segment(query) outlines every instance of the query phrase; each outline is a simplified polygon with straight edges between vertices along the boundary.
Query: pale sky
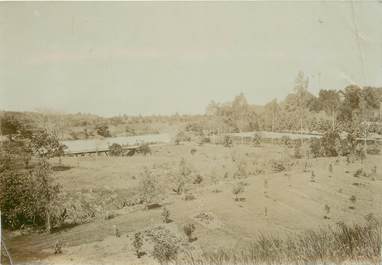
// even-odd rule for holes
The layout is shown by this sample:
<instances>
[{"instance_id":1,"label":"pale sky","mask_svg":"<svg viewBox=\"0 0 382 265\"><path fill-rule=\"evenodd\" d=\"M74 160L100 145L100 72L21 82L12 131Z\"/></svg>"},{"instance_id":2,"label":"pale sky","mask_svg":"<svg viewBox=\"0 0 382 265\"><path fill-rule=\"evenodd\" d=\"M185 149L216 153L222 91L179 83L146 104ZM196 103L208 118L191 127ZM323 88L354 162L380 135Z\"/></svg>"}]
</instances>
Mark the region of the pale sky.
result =
<instances>
[{"instance_id":1,"label":"pale sky","mask_svg":"<svg viewBox=\"0 0 382 265\"><path fill-rule=\"evenodd\" d=\"M310 92L317 93L319 87L326 89L340 89L351 83L366 85L382 86L382 5L381 1L355 2L353 11L351 2L318 2L92 2L70 2L0 3L0 110L34 110L38 108L69 112L86 112L107 116L123 114L131 115L142 114L204 113L207 104L212 100L224 103L243 91L250 103L263 104L275 98L282 99L292 90L294 80L299 70L303 70L310 78Z\"/></svg>"}]
</instances>

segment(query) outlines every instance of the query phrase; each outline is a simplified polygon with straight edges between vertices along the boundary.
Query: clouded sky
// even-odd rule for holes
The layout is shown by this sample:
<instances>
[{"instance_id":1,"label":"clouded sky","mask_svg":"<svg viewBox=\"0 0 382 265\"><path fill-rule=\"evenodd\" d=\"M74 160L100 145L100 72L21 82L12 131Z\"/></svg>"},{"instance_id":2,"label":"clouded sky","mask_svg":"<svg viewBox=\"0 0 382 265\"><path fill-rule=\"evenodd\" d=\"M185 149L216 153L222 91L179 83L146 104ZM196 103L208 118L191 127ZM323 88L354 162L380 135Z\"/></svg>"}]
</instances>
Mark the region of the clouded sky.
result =
<instances>
[{"instance_id":1,"label":"clouded sky","mask_svg":"<svg viewBox=\"0 0 382 265\"><path fill-rule=\"evenodd\" d=\"M141 114L203 113L210 100L221 102L230 100L242 91L250 103L263 104L274 98L282 99L292 90L294 79L300 69L310 78L310 91L316 94L319 88L330 89L340 89L351 83L382 86L382 3L377 1L358 2L316 2L112 2L70 2L0 3L0 110L32 110L39 108L70 112L87 112L106 116L122 114L134 115Z\"/></svg>"}]
</instances>

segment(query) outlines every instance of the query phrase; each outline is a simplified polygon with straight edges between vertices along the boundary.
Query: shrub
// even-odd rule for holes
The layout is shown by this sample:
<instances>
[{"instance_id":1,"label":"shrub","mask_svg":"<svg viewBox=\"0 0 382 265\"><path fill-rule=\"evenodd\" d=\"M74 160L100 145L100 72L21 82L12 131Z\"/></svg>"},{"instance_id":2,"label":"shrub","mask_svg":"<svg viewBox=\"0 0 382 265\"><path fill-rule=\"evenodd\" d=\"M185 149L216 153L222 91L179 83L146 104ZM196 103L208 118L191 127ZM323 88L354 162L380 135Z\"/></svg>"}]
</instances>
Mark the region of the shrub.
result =
<instances>
[{"instance_id":1,"label":"shrub","mask_svg":"<svg viewBox=\"0 0 382 265\"><path fill-rule=\"evenodd\" d=\"M197 175L195 178L193 183L195 184L199 184L203 181L203 177L201 175Z\"/></svg>"},{"instance_id":2,"label":"shrub","mask_svg":"<svg viewBox=\"0 0 382 265\"><path fill-rule=\"evenodd\" d=\"M286 168L283 161L279 160L271 160L271 165L272 171L277 172L281 172L285 170Z\"/></svg>"},{"instance_id":3,"label":"shrub","mask_svg":"<svg viewBox=\"0 0 382 265\"><path fill-rule=\"evenodd\" d=\"M291 144L291 140L289 136L285 136L285 135L281 137L281 142L283 145L288 146Z\"/></svg>"},{"instance_id":4,"label":"shrub","mask_svg":"<svg viewBox=\"0 0 382 265\"><path fill-rule=\"evenodd\" d=\"M111 135L109 129L107 125L97 125L95 129L96 129L97 134L104 137L111 137Z\"/></svg>"},{"instance_id":5,"label":"shrub","mask_svg":"<svg viewBox=\"0 0 382 265\"><path fill-rule=\"evenodd\" d=\"M355 173L354 172L353 176L359 178L357 177L366 176L366 174L362 168L358 168L360 169L357 169Z\"/></svg>"},{"instance_id":6,"label":"shrub","mask_svg":"<svg viewBox=\"0 0 382 265\"><path fill-rule=\"evenodd\" d=\"M139 192L141 201L145 203L147 208L147 205L153 202L153 200L157 199L158 195L159 195L160 191L158 184L155 178L151 175L150 171L146 168L144 168L144 170L142 174L141 175L141 179L139 184L138 187Z\"/></svg>"},{"instance_id":7,"label":"shrub","mask_svg":"<svg viewBox=\"0 0 382 265\"><path fill-rule=\"evenodd\" d=\"M237 166L237 170L235 174L235 176L237 176L243 178L247 178L249 174L248 173L247 169L248 165L247 164L244 160L240 160L239 162L238 160Z\"/></svg>"},{"instance_id":8,"label":"shrub","mask_svg":"<svg viewBox=\"0 0 382 265\"><path fill-rule=\"evenodd\" d=\"M202 136L199 143L201 145L205 143L211 143L211 139L208 137L204 137Z\"/></svg>"},{"instance_id":9,"label":"shrub","mask_svg":"<svg viewBox=\"0 0 382 265\"><path fill-rule=\"evenodd\" d=\"M315 157L320 157L321 155L321 148L320 139L316 138L311 138L310 141L310 150L314 157L317 158Z\"/></svg>"},{"instance_id":10,"label":"shrub","mask_svg":"<svg viewBox=\"0 0 382 265\"><path fill-rule=\"evenodd\" d=\"M364 148L362 144L357 144L355 150L355 157L359 160L363 161L366 157L365 149Z\"/></svg>"},{"instance_id":11,"label":"shrub","mask_svg":"<svg viewBox=\"0 0 382 265\"><path fill-rule=\"evenodd\" d=\"M183 228L184 232L188 238L189 242L191 242L195 239L192 236L192 235L195 230L195 225L193 224L185 224Z\"/></svg>"},{"instance_id":12,"label":"shrub","mask_svg":"<svg viewBox=\"0 0 382 265\"><path fill-rule=\"evenodd\" d=\"M110 155L113 156L121 156L123 152L123 150L122 146L116 143L114 143L110 146L109 151Z\"/></svg>"},{"instance_id":13,"label":"shrub","mask_svg":"<svg viewBox=\"0 0 382 265\"><path fill-rule=\"evenodd\" d=\"M338 156L338 153L336 149L336 144L340 139L339 133L333 130L331 130L325 132L320 140L321 147L322 151L322 155L327 157Z\"/></svg>"},{"instance_id":14,"label":"shrub","mask_svg":"<svg viewBox=\"0 0 382 265\"><path fill-rule=\"evenodd\" d=\"M356 196L354 195L352 195L349 199L354 205L356 201Z\"/></svg>"},{"instance_id":15,"label":"shrub","mask_svg":"<svg viewBox=\"0 0 382 265\"><path fill-rule=\"evenodd\" d=\"M172 261L176 260L178 251L178 246L175 245L175 243L168 239L156 239L152 254L153 257L161 264L166 264Z\"/></svg>"},{"instance_id":16,"label":"shrub","mask_svg":"<svg viewBox=\"0 0 382 265\"><path fill-rule=\"evenodd\" d=\"M253 144L257 146L261 144L262 138L262 136L260 135L261 134L255 133L253 137Z\"/></svg>"},{"instance_id":17,"label":"shrub","mask_svg":"<svg viewBox=\"0 0 382 265\"><path fill-rule=\"evenodd\" d=\"M164 207L161 214L162 218L164 223L169 223L170 221L170 213L168 209Z\"/></svg>"},{"instance_id":18,"label":"shrub","mask_svg":"<svg viewBox=\"0 0 382 265\"><path fill-rule=\"evenodd\" d=\"M224 135L223 144L225 147L232 147L233 145L233 141L231 136L226 135L225 137Z\"/></svg>"},{"instance_id":19,"label":"shrub","mask_svg":"<svg viewBox=\"0 0 382 265\"><path fill-rule=\"evenodd\" d=\"M380 149L379 145L375 143L376 144L374 144L371 146L367 148L367 154L373 155L377 155L380 154Z\"/></svg>"},{"instance_id":20,"label":"shrub","mask_svg":"<svg viewBox=\"0 0 382 265\"><path fill-rule=\"evenodd\" d=\"M311 180L309 181L314 182L315 182L315 172L313 171L311 171Z\"/></svg>"},{"instance_id":21,"label":"shrub","mask_svg":"<svg viewBox=\"0 0 382 265\"><path fill-rule=\"evenodd\" d=\"M238 201L239 200L238 196L239 194L244 192L244 186L240 183L238 183L233 187L232 192L235 196L235 201Z\"/></svg>"},{"instance_id":22,"label":"shrub","mask_svg":"<svg viewBox=\"0 0 382 265\"><path fill-rule=\"evenodd\" d=\"M119 230L117 226L118 225L113 225L114 235L116 237L120 237L121 235Z\"/></svg>"},{"instance_id":23,"label":"shrub","mask_svg":"<svg viewBox=\"0 0 382 265\"><path fill-rule=\"evenodd\" d=\"M184 158L182 158L179 164L179 171L177 174L175 182L176 186L173 190L174 191L179 195L183 193L185 190L185 186L189 176L191 173L191 169L188 167L186 162Z\"/></svg>"},{"instance_id":24,"label":"shrub","mask_svg":"<svg viewBox=\"0 0 382 265\"><path fill-rule=\"evenodd\" d=\"M135 233L133 242L132 243L134 249L137 257L140 258L142 254L141 249L143 245L143 243L142 234L140 232L136 232L138 233Z\"/></svg>"},{"instance_id":25,"label":"shrub","mask_svg":"<svg viewBox=\"0 0 382 265\"><path fill-rule=\"evenodd\" d=\"M54 254L62 254L62 250L63 244L61 240L57 240L54 245Z\"/></svg>"},{"instance_id":26,"label":"shrub","mask_svg":"<svg viewBox=\"0 0 382 265\"><path fill-rule=\"evenodd\" d=\"M302 158L301 149L301 142L296 142L295 146L294 147L294 157L298 159L301 158Z\"/></svg>"},{"instance_id":27,"label":"shrub","mask_svg":"<svg viewBox=\"0 0 382 265\"><path fill-rule=\"evenodd\" d=\"M192 194L187 194L184 196L184 200L188 201L196 199L194 198L196 197Z\"/></svg>"},{"instance_id":28,"label":"shrub","mask_svg":"<svg viewBox=\"0 0 382 265\"><path fill-rule=\"evenodd\" d=\"M380 222L374 220L364 225L355 224L350 226L340 222L336 227L330 227L327 229L320 229L307 231L296 235L291 235L281 238L277 236L271 236L261 235L251 243L249 247L236 249L221 249L217 251L204 253L199 264L340 264L344 263L365 264L374 264L380 262L381 240L381 226ZM195 257L191 254L183 264L188 265L195 264Z\"/></svg>"},{"instance_id":29,"label":"shrub","mask_svg":"<svg viewBox=\"0 0 382 265\"><path fill-rule=\"evenodd\" d=\"M330 211L330 206L326 204L325 203L324 209L327 215L329 215Z\"/></svg>"},{"instance_id":30,"label":"shrub","mask_svg":"<svg viewBox=\"0 0 382 265\"><path fill-rule=\"evenodd\" d=\"M150 148L149 144L145 143L143 144L142 144L137 148L137 152L142 154L146 156L148 154L152 154L151 148Z\"/></svg>"},{"instance_id":31,"label":"shrub","mask_svg":"<svg viewBox=\"0 0 382 265\"><path fill-rule=\"evenodd\" d=\"M174 140L175 144L177 144L177 145L181 142L189 142L191 141L191 137L183 131L181 131L177 133Z\"/></svg>"},{"instance_id":32,"label":"shrub","mask_svg":"<svg viewBox=\"0 0 382 265\"><path fill-rule=\"evenodd\" d=\"M58 199L58 194L60 190L60 186L52 183L50 167L46 161L42 160L30 170L25 172L17 172L13 170L6 170L0 173L0 206L3 225L12 229L16 229L23 225L33 225L40 226L45 224L49 232L53 226L60 225L57 221L61 220L53 216L52 208Z\"/></svg>"}]
</instances>

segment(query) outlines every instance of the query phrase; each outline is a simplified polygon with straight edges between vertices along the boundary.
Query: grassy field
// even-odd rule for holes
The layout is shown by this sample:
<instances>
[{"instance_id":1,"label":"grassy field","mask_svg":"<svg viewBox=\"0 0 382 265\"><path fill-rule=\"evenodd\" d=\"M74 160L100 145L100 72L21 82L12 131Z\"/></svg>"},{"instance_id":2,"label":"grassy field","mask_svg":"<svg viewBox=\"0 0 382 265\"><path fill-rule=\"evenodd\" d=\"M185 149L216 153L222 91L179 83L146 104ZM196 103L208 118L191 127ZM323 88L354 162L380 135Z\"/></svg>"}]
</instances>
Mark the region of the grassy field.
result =
<instances>
[{"instance_id":1,"label":"grassy field","mask_svg":"<svg viewBox=\"0 0 382 265\"><path fill-rule=\"evenodd\" d=\"M6 233L8 246L16 261L29 263L33 261L50 264L151 264L156 262L151 254L155 239L163 236L170 237L177 245L181 256L187 257L186 253L192 253L193 257L201 257L203 253L214 253L222 249L244 249L263 236L283 240L304 234L308 230L317 231L334 227L340 222L350 225L365 223L365 216L372 214L378 219L382 219L382 175L380 167L381 155L368 155L364 162L347 163L345 158L335 158L297 159L293 157L294 149L279 145L263 144L259 146L239 145L230 148L210 144L198 145L189 143L177 145L167 145L154 147L150 156L138 155L131 157L112 157L100 156L66 157L61 160L64 167L59 167L57 158L51 161L55 167L54 179L62 185L63 197L68 205L69 220L80 225L70 225L51 234L37 233ZM163 207L147 210L139 200L142 180L147 175L155 180L156 196L153 202L159 203ZM143 234L143 250L146 254L138 259L131 244L137 231ZM189 242L183 231L183 226L190 223L195 225L194 241ZM175 191L181 174L184 174L184 192L178 195ZM163 223L161 215L164 207L169 210L171 222ZM54 244L58 241L63 243L62 254L54 255ZM237 199L232 190L239 185L243 188ZM361 167L366 174L355 174ZM117 229L120 237L114 236Z\"/></svg>"}]
</instances>

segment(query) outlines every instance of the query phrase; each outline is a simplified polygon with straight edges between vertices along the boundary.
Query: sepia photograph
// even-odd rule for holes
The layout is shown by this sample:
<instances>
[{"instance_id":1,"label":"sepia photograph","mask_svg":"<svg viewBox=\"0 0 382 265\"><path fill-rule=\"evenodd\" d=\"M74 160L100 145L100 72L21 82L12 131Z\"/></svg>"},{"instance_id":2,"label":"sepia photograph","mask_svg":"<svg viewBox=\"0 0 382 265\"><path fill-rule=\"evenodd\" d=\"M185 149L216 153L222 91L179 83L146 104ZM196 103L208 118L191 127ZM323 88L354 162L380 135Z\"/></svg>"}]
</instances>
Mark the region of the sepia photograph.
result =
<instances>
[{"instance_id":1,"label":"sepia photograph","mask_svg":"<svg viewBox=\"0 0 382 265\"><path fill-rule=\"evenodd\" d=\"M377 265L382 263L382 1L333 1L0 1L0 265Z\"/></svg>"}]
</instances>

